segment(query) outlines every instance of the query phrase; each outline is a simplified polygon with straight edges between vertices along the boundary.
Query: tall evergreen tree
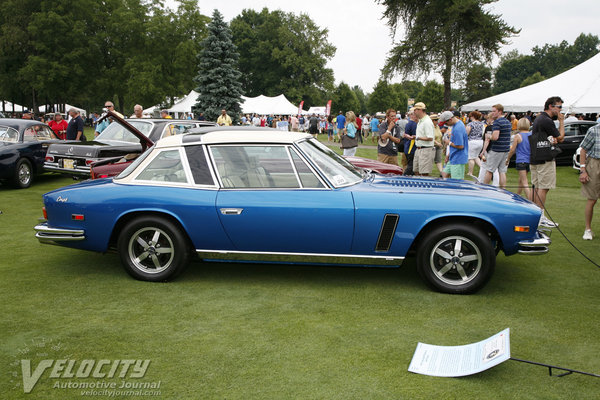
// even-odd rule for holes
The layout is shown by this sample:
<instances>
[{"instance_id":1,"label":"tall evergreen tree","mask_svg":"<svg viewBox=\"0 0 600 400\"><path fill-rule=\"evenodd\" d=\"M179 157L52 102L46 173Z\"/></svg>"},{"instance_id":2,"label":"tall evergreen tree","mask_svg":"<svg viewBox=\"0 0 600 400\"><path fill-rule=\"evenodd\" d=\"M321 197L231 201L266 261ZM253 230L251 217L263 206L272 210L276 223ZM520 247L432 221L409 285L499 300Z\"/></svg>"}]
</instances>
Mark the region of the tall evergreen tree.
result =
<instances>
[{"instance_id":1,"label":"tall evergreen tree","mask_svg":"<svg viewBox=\"0 0 600 400\"><path fill-rule=\"evenodd\" d=\"M219 11L215 9L211 21L208 26L208 36L202 42L202 50L199 56L199 69L195 81L197 85L196 91L200 93L195 107L198 111L203 112L208 120L216 121L221 109L225 109L234 122L238 122L241 111L241 87L240 80L241 74L238 68L239 54L236 47L233 43L230 30Z\"/></svg>"}]
</instances>

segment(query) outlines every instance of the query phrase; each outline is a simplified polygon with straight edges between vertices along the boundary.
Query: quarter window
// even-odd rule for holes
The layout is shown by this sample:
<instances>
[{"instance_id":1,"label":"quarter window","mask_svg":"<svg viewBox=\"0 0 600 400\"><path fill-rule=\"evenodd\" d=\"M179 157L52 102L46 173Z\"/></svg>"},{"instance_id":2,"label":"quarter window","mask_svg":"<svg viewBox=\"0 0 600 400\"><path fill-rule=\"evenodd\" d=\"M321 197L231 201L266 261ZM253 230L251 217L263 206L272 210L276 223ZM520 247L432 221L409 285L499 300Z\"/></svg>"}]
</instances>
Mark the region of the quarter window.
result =
<instances>
[{"instance_id":1,"label":"quarter window","mask_svg":"<svg viewBox=\"0 0 600 400\"><path fill-rule=\"evenodd\" d=\"M202 185L214 185L214 181L206 159L203 146L186 146L185 149L189 164L195 184Z\"/></svg>"},{"instance_id":2,"label":"quarter window","mask_svg":"<svg viewBox=\"0 0 600 400\"><path fill-rule=\"evenodd\" d=\"M187 183L187 178L183 166L179 150L166 150L159 153L144 169L136 178L136 180L181 183Z\"/></svg>"}]
</instances>

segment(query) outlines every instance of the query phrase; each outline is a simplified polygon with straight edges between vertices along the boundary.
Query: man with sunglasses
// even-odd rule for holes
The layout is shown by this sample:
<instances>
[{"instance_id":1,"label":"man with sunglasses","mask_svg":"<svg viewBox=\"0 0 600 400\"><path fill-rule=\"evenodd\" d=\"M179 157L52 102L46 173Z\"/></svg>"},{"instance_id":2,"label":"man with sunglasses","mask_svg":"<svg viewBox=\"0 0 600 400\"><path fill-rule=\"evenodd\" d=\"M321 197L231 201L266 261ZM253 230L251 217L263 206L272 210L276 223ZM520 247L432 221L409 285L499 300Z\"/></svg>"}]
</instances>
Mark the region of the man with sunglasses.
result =
<instances>
[{"instance_id":1,"label":"man with sunglasses","mask_svg":"<svg viewBox=\"0 0 600 400\"><path fill-rule=\"evenodd\" d=\"M530 164L533 189L532 195L535 202L543 211L548 191L556 187L556 166L554 158L556 154L554 150L556 144L563 141L565 134L564 123L565 115L561 113L563 101L560 97L556 96L547 99L544 106L544 111L535 120L533 124L531 137L529 137L531 153ZM541 226L552 228L557 227L558 224L550 220L543 214L540 223ZM560 124L557 130L554 121L556 118Z\"/></svg>"},{"instance_id":2,"label":"man with sunglasses","mask_svg":"<svg viewBox=\"0 0 600 400\"><path fill-rule=\"evenodd\" d=\"M95 134L95 136L97 136L111 123L112 119L109 122L109 118L105 119L100 123L96 125ZM104 107L106 110L110 110L118 115L122 118L125 118L120 113L115 110L114 105L111 101L106 101Z\"/></svg>"}]
</instances>

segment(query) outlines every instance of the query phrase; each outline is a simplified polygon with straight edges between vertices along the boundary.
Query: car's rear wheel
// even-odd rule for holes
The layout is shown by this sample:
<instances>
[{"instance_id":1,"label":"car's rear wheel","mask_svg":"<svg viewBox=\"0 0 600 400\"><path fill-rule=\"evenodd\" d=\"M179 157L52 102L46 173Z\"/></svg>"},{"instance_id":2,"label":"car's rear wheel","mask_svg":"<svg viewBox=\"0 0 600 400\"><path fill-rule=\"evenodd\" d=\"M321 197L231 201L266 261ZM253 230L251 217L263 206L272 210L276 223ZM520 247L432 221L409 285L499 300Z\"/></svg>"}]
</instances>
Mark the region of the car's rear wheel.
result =
<instances>
[{"instance_id":1,"label":"car's rear wheel","mask_svg":"<svg viewBox=\"0 0 600 400\"><path fill-rule=\"evenodd\" d=\"M22 158L17 162L14 176L12 182L15 187L20 188L27 188L31 185L33 177L33 169L31 164L29 160Z\"/></svg>"},{"instance_id":2,"label":"car's rear wheel","mask_svg":"<svg viewBox=\"0 0 600 400\"><path fill-rule=\"evenodd\" d=\"M136 279L148 281L165 281L173 278L183 270L188 262L190 253L187 238L180 228L172 222L162 217L138 217L127 224L120 233L118 241L118 250L123 265L127 272Z\"/></svg>"},{"instance_id":3,"label":"car's rear wheel","mask_svg":"<svg viewBox=\"0 0 600 400\"><path fill-rule=\"evenodd\" d=\"M441 225L425 235L418 251L417 258L418 270L423 279L435 289L445 293L465 294L475 292L485 285L493 273L495 266L495 251L487 234L477 227L465 224Z\"/></svg>"}]
</instances>

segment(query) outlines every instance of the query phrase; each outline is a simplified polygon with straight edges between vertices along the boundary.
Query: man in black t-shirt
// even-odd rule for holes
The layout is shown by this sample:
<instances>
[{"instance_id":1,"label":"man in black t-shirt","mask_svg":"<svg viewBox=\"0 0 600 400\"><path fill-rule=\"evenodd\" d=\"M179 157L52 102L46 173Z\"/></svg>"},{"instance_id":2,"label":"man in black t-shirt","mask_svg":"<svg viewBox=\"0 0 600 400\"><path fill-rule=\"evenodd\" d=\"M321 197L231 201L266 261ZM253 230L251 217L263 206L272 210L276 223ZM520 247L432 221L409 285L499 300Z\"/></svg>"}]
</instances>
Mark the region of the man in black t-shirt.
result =
<instances>
[{"instance_id":1,"label":"man in black t-shirt","mask_svg":"<svg viewBox=\"0 0 600 400\"><path fill-rule=\"evenodd\" d=\"M531 152L530 164L533 189L532 195L535 202L543 211L548 191L556 187L556 166L552 149L556 143L563 141L565 135L564 122L564 116L561 112L563 102L560 97L556 96L547 99L544 106L544 111L535 119L532 129L532 133L529 139ZM559 225L550 220L543 214L540 223L541 226L553 228ZM558 130L553 119L558 119L559 123Z\"/></svg>"},{"instance_id":2,"label":"man in black t-shirt","mask_svg":"<svg viewBox=\"0 0 600 400\"><path fill-rule=\"evenodd\" d=\"M66 140L83 140L86 138L83 136L84 124L83 120L81 117L78 110L72 107L69 111L69 115L72 117L68 124L66 131Z\"/></svg>"},{"instance_id":3,"label":"man in black t-shirt","mask_svg":"<svg viewBox=\"0 0 600 400\"><path fill-rule=\"evenodd\" d=\"M316 114L312 114L311 118L309 120L309 133L313 135L316 139L318 132L318 127L319 119L314 115Z\"/></svg>"}]
</instances>

